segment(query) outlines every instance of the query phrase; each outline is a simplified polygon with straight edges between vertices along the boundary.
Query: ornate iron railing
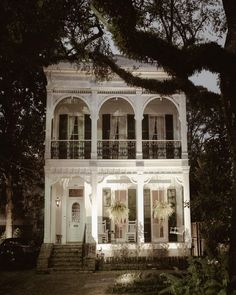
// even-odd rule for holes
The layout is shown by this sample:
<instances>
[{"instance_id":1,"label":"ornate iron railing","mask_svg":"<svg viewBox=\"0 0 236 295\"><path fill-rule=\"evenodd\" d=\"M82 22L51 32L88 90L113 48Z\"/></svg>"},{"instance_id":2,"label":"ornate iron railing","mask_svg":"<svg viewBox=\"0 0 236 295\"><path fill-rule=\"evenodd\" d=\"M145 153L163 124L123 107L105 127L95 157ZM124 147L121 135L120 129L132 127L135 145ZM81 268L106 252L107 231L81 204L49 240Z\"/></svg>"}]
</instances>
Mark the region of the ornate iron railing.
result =
<instances>
[{"instance_id":1,"label":"ornate iron railing","mask_svg":"<svg viewBox=\"0 0 236 295\"><path fill-rule=\"evenodd\" d=\"M91 140L51 140L51 159L91 159ZM136 140L99 140L97 143L97 159L136 159ZM142 140L143 159L181 159L181 141L175 140Z\"/></svg>"},{"instance_id":2,"label":"ornate iron railing","mask_svg":"<svg viewBox=\"0 0 236 295\"><path fill-rule=\"evenodd\" d=\"M180 159L181 157L181 141L175 140L143 140L142 143L143 159Z\"/></svg>"},{"instance_id":3,"label":"ornate iron railing","mask_svg":"<svg viewBox=\"0 0 236 295\"><path fill-rule=\"evenodd\" d=\"M91 140L52 140L51 143L51 158L54 159L90 159L91 157Z\"/></svg>"},{"instance_id":4,"label":"ornate iron railing","mask_svg":"<svg viewBox=\"0 0 236 295\"><path fill-rule=\"evenodd\" d=\"M98 159L135 159L136 157L136 140L123 140L119 139L121 140L99 140L97 143L97 151Z\"/></svg>"}]
</instances>

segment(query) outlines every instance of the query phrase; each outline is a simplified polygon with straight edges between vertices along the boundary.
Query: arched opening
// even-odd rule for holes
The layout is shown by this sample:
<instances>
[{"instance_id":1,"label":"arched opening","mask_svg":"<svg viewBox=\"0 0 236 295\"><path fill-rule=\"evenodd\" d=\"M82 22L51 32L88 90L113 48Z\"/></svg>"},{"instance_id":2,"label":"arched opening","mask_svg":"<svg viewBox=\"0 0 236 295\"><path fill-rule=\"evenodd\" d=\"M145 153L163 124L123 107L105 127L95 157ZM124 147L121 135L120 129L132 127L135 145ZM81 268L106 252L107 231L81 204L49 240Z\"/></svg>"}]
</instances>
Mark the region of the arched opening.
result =
<instances>
[{"instance_id":1,"label":"arched opening","mask_svg":"<svg viewBox=\"0 0 236 295\"><path fill-rule=\"evenodd\" d=\"M180 126L178 111L173 103L167 99L163 98L155 98L148 103L144 109L142 125L142 136L143 158L146 159L163 159L180 158L181 156Z\"/></svg>"},{"instance_id":2,"label":"arched opening","mask_svg":"<svg viewBox=\"0 0 236 295\"><path fill-rule=\"evenodd\" d=\"M136 146L135 123L134 112L132 107L125 99L118 97L114 97L106 101L102 106L99 112L98 129L98 158L109 159L134 159L136 152Z\"/></svg>"},{"instance_id":3,"label":"arched opening","mask_svg":"<svg viewBox=\"0 0 236 295\"><path fill-rule=\"evenodd\" d=\"M75 97L69 97L62 100L56 107L54 113L54 117L52 129L52 141L51 150L52 158L67 159L89 159L91 156L91 122L90 113L88 108L86 104L82 99Z\"/></svg>"}]
</instances>

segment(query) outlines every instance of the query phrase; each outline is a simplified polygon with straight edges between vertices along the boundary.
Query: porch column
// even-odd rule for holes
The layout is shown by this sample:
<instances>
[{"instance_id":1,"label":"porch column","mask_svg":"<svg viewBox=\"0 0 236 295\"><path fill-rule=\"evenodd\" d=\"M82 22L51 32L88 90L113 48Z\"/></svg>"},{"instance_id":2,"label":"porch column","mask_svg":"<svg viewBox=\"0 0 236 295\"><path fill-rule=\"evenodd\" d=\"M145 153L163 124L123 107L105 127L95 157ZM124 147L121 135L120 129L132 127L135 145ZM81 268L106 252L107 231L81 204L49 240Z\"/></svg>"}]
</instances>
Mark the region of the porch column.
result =
<instances>
[{"instance_id":1,"label":"porch column","mask_svg":"<svg viewBox=\"0 0 236 295\"><path fill-rule=\"evenodd\" d=\"M135 114L136 126L135 124L136 130L136 159L142 159L142 128L143 112L142 108L143 104L142 91L142 89L138 88L137 90L136 88L135 106L136 104Z\"/></svg>"},{"instance_id":2,"label":"porch column","mask_svg":"<svg viewBox=\"0 0 236 295\"><path fill-rule=\"evenodd\" d=\"M45 206L44 211L44 243L51 243L51 185L50 180L48 175L45 175L45 197L44 202Z\"/></svg>"},{"instance_id":3,"label":"porch column","mask_svg":"<svg viewBox=\"0 0 236 295\"><path fill-rule=\"evenodd\" d=\"M97 98L97 92L96 90L92 90L92 101L93 103L91 112L91 116L90 116L92 123L92 133L91 139L92 137L91 150L91 159L97 159L97 127L98 113Z\"/></svg>"},{"instance_id":4,"label":"porch column","mask_svg":"<svg viewBox=\"0 0 236 295\"><path fill-rule=\"evenodd\" d=\"M50 159L51 157L51 137L52 119L53 115L51 111L51 103L53 99L53 93L51 89L47 89L47 104L46 121L45 139L45 159Z\"/></svg>"},{"instance_id":5,"label":"porch column","mask_svg":"<svg viewBox=\"0 0 236 295\"><path fill-rule=\"evenodd\" d=\"M143 194L144 182L143 175L141 174L139 174L137 178L137 240L138 244L144 243L144 199Z\"/></svg>"},{"instance_id":6,"label":"porch column","mask_svg":"<svg viewBox=\"0 0 236 295\"><path fill-rule=\"evenodd\" d=\"M136 125L136 159L142 159L142 123L143 115L141 114L137 114L135 115Z\"/></svg>"},{"instance_id":7,"label":"porch column","mask_svg":"<svg viewBox=\"0 0 236 295\"><path fill-rule=\"evenodd\" d=\"M186 99L184 95L181 95L179 99L180 103L179 117L181 126L180 128L181 130L181 143L182 155L182 159L186 159L188 158L187 143L187 124L186 117L187 119L186 110Z\"/></svg>"},{"instance_id":8,"label":"porch column","mask_svg":"<svg viewBox=\"0 0 236 295\"><path fill-rule=\"evenodd\" d=\"M91 177L92 195L92 206L91 210L92 216L92 236L95 242L97 243L98 241L98 228L97 211L97 173L96 171L92 171Z\"/></svg>"},{"instance_id":9,"label":"porch column","mask_svg":"<svg viewBox=\"0 0 236 295\"><path fill-rule=\"evenodd\" d=\"M183 197L184 205L184 218L185 236L185 242L191 244L191 226L190 207L190 199L189 180L189 168L185 168L183 172L183 181L184 199Z\"/></svg>"}]
</instances>

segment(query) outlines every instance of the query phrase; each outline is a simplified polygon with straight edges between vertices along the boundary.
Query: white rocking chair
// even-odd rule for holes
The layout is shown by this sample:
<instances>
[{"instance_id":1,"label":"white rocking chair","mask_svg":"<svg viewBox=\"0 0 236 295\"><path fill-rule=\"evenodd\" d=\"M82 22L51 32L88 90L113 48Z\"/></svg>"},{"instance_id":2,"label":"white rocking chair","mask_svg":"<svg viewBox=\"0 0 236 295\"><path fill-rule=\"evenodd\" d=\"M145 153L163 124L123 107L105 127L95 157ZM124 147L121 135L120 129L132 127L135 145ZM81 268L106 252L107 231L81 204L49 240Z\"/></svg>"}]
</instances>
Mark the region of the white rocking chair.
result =
<instances>
[{"instance_id":1,"label":"white rocking chair","mask_svg":"<svg viewBox=\"0 0 236 295\"><path fill-rule=\"evenodd\" d=\"M126 242L131 243L135 243L136 241L136 221L128 221L127 227L127 231L125 237Z\"/></svg>"},{"instance_id":2,"label":"white rocking chair","mask_svg":"<svg viewBox=\"0 0 236 295\"><path fill-rule=\"evenodd\" d=\"M108 229L106 229L106 221L105 219L102 223L98 223L98 243L107 243L108 241Z\"/></svg>"},{"instance_id":3,"label":"white rocking chair","mask_svg":"<svg viewBox=\"0 0 236 295\"><path fill-rule=\"evenodd\" d=\"M183 235L185 231L184 226L179 226L181 227L170 227L170 234Z\"/></svg>"}]
</instances>

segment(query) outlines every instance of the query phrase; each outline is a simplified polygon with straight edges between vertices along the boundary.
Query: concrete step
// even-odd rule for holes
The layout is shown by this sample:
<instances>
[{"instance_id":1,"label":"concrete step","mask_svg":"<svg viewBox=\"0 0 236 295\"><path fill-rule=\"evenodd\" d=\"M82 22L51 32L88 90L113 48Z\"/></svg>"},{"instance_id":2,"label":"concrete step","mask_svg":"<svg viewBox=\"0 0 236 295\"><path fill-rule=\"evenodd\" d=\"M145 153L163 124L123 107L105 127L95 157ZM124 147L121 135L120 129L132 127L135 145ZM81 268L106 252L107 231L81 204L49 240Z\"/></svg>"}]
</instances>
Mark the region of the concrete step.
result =
<instances>
[{"instance_id":1,"label":"concrete step","mask_svg":"<svg viewBox=\"0 0 236 295\"><path fill-rule=\"evenodd\" d=\"M65 263L57 261L58 262L54 262L53 264L53 268L61 268L63 267L68 268L72 267L73 268L78 268L82 267L82 263L81 262L77 262Z\"/></svg>"},{"instance_id":2,"label":"concrete step","mask_svg":"<svg viewBox=\"0 0 236 295\"><path fill-rule=\"evenodd\" d=\"M51 259L52 263L54 261L59 261L63 262L61 261L71 262L76 261L80 261L82 260L82 256L75 256L77 257L71 256L58 256L60 257L56 256L52 256Z\"/></svg>"},{"instance_id":3,"label":"concrete step","mask_svg":"<svg viewBox=\"0 0 236 295\"><path fill-rule=\"evenodd\" d=\"M78 255L82 255L82 252L84 251L77 249L79 250L74 250L68 251L70 250L66 251L68 250L65 251L63 250L57 251L59 250L53 250L53 254L58 255L75 255L73 256Z\"/></svg>"},{"instance_id":4,"label":"concrete step","mask_svg":"<svg viewBox=\"0 0 236 295\"><path fill-rule=\"evenodd\" d=\"M81 268L76 267L76 268L71 267L69 268L61 267L63 268L53 268L55 267L51 268L54 270L52 271L59 272L74 272L83 271L83 270L82 266Z\"/></svg>"},{"instance_id":5,"label":"concrete step","mask_svg":"<svg viewBox=\"0 0 236 295\"><path fill-rule=\"evenodd\" d=\"M53 270L58 271L82 271L83 269L83 264L82 253L83 247L82 243L80 244L74 244L58 245L54 245L52 255L50 261L51 266Z\"/></svg>"},{"instance_id":6,"label":"concrete step","mask_svg":"<svg viewBox=\"0 0 236 295\"><path fill-rule=\"evenodd\" d=\"M75 248L82 248L83 246L83 244L76 244L70 245L64 244L66 245L54 245L54 247L52 248L57 249L62 249L73 248L77 249Z\"/></svg>"}]
</instances>

